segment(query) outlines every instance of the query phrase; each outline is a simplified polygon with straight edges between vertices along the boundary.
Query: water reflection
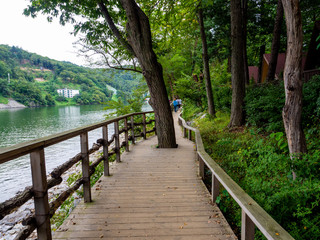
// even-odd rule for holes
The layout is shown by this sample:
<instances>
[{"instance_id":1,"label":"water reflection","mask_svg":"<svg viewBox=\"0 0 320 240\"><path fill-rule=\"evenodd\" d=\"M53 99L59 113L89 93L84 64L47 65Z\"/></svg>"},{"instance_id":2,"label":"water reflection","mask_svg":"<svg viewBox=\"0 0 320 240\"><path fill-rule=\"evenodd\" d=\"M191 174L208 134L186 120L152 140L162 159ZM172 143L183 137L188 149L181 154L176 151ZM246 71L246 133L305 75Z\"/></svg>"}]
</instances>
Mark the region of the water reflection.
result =
<instances>
[{"instance_id":1,"label":"water reflection","mask_svg":"<svg viewBox=\"0 0 320 240\"><path fill-rule=\"evenodd\" d=\"M61 132L68 130L102 121L105 119L106 112L101 105L94 106L76 106L54 107L16 109L0 110L0 147L4 147ZM27 155L0 165L0 203L14 196L17 191L21 191L27 186L31 185L31 175L29 155ZM80 138L79 136L49 147L45 149L46 167L47 173L51 172L55 167L63 163L75 155L80 152ZM102 128L88 132L89 148L97 139L102 137ZM110 137L114 132L113 124L110 124L108 133ZM144 111L151 110L150 106L146 105Z\"/></svg>"}]
</instances>

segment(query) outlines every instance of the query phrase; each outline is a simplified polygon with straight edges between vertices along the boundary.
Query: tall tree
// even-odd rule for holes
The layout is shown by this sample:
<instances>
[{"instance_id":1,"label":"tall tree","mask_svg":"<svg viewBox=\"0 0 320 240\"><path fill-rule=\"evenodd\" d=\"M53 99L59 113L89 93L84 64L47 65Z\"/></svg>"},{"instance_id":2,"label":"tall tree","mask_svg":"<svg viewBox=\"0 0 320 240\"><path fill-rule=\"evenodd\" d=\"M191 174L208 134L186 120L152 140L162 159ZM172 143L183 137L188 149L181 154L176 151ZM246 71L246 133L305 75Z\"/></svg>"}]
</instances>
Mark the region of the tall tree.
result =
<instances>
[{"instance_id":1,"label":"tall tree","mask_svg":"<svg viewBox=\"0 0 320 240\"><path fill-rule=\"evenodd\" d=\"M301 16L299 5L299 0L282 0L285 15L287 31L287 52L284 73L284 84L286 100L285 101L285 105L282 112L284 125L285 129L290 153L293 160L301 154L307 152L305 136L301 124L302 100L302 46L303 40ZM293 171L293 176L295 179L295 175Z\"/></svg>"},{"instance_id":2,"label":"tall tree","mask_svg":"<svg viewBox=\"0 0 320 240\"><path fill-rule=\"evenodd\" d=\"M243 33L243 27L241 9L241 0L230 0L231 24L231 44L232 48L231 59L231 71L232 91L231 114L229 125L229 127L237 127L243 125L245 120L244 113L245 82L244 67L243 48L244 44Z\"/></svg>"},{"instance_id":3,"label":"tall tree","mask_svg":"<svg viewBox=\"0 0 320 240\"><path fill-rule=\"evenodd\" d=\"M247 15L248 9L248 1L246 0L242 0L242 8L241 6L242 12L242 21L243 41L243 45L244 45L242 49L243 49L243 61L244 67L243 65L244 71L245 84L249 85L249 70L248 65L247 46L247 25L248 19Z\"/></svg>"},{"instance_id":4,"label":"tall tree","mask_svg":"<svg viewBox=\"0 0 320 240\"><path fill-rule=\"evenodd\" d=\"M153 50L152 43L151 32L148 18L134 0L107 1L103 0L95 1L91 0L74 2L69 0L45 1L47 0L29 0L33 4L24 12L28 15L34 16L39 12L43 12L50 15L51 18L59 16L62 24L68 21L74 23L75 32L81 31L86 33L87 42L91 44L95 42L103 41L107 44L109 39L99 39L99 35L103 33L109 36L113 36L114 40L125 54L138 59L144 76L148 85L151 97L151 104L155 112L156 126L159 148L169 148L176 147L175 133L171 111L163 78L162 67L157 60L157 57ZM82 20L77 20L74 16L81 16ZM126 22L126 26L122 25L120 30L118 26ZM102 16L105 21L100 21Z\"/></svg>"},{"instance_id":5,"label":"tall tree","mask_svg":"<svg viewBox=\"0 0 320 240\"><path fill-rule=\"evenodd\" d=\"M274 27L273 33L273 37L271 49L271 57L268 71L266 81L270 81L274 80L275 76L276 69L278 57L280 46L281 28L283 20L283 15L284 15L283 11L282 0L278 0L277 7L276 17Z\"/></svg>"},{"instance_id":6,"label":"tall tree","mask_svg":"<svg viewBox=\"0 0 320 240\"><path fill-rule=\"evenodd\" d=\"M205 81L207 98L208 106L208 111L211 116L215 116L215 109L213 96L212 87L210 76L209 63L209 59L207 43L203 18L203 11L201 6L200 5L198 12L199 19L200 31L202 43L202 54L204 70L204 77Z\"/></svg>"}]
</instances>

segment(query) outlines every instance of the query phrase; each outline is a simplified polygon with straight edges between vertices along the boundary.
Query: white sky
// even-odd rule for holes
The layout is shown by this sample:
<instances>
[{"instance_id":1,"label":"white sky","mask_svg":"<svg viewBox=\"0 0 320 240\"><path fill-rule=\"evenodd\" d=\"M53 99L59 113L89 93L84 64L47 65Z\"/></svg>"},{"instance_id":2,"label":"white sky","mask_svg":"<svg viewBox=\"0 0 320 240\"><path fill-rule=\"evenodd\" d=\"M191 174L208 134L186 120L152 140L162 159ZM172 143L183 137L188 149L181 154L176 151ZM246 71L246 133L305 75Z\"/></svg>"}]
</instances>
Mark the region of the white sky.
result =
<instances>
[{"instance_id":1,"label":"white sky","mask_svg":"<svg viewBox=\"0 0 320 240\"><path fill-rule=\"evenodd\" d=\"M29 3L29 1L23 0L0 0L0 44L5 44L22 48L24 50L61 61L68 61L80 65L85 65L86 63L84 57L77 56L77 52L72 43L76 42L77 38L70 34L73 28L72 25L61 26L56 18L52 23L47 22L46 16L40 14L35 18L27 17L23 15L23 10Z\"/></svg>"}]
</instances>

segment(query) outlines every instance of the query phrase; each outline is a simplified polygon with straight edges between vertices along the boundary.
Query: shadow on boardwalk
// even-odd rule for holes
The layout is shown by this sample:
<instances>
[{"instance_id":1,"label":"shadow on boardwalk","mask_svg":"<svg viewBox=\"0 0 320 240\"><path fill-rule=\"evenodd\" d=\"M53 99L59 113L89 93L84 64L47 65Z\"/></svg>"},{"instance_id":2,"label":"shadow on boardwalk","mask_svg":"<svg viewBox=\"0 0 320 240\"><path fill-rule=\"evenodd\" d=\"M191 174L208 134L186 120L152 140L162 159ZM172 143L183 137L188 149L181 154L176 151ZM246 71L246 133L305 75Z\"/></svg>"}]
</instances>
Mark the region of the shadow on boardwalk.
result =
<instances>
[{"instance_id":1,"label":"shadow on boardwalk","mask_svg":"<svg viewBox=\"0 0 320 240\"><path fill-rule=\"evenodd\" d=\"M197 169L195 149L194 144L188 140L182 138L181 130L177 123L177 114L174 113L174 117L177 141L180 147L173 149L156 149L157 140L155 136L138 143L127 152L122 155L122 162L111 166L111 177L103 177L92 189L92 196L93 202L88 204L82 203L77 206L66 221L53 235L53 239L166 239L184 239L188 240L215 239L237 239L218 208L210 204L210 197L203 183L197 176Z\"/></svg>"}]
</instances>

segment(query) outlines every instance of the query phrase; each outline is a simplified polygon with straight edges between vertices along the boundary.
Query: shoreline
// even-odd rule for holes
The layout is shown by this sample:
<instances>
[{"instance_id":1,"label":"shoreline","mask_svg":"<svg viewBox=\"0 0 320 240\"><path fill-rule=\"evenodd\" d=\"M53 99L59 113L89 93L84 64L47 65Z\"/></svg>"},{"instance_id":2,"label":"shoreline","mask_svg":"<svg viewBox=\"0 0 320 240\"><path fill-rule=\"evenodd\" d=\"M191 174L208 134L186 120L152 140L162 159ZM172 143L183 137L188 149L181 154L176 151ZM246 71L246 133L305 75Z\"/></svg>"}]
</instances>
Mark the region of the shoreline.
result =
<instances>
[{"instance_id":1,"label":"shoreline","mask_svg":"<svg viewBox=\"0 0 320 240\"><path fill-rule=\"evenodd\" d=\"M8 99L8 103L6 104L0 103L0 110L3 109L14 109L23 108L27 108L26 106L12 99Z\"/></svg>"}]
</instances>

